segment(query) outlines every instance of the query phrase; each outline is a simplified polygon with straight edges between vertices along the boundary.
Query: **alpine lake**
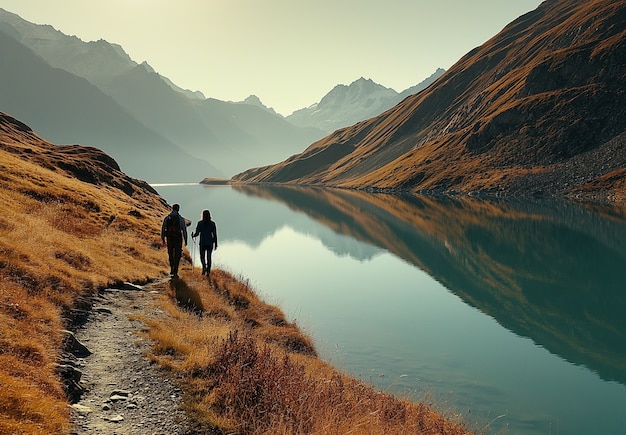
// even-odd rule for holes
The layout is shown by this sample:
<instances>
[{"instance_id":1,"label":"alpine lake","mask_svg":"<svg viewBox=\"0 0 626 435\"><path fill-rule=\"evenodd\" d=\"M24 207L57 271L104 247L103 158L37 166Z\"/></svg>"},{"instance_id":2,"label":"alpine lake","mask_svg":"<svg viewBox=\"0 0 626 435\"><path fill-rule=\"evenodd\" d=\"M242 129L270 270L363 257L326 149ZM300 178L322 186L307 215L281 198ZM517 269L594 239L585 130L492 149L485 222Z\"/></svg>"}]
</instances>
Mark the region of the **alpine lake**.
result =
<instances>
[{"instance_id":1,"label":"alpine lake","mask_svg":"<svg viewBox=\"0 0 626 435\"><path fill-rule=\"evenodd\" d=\"M626 219L625 208L542 199L530 200L478 199L465 196L439 197L366 193L348 190L276 186L206 186L198 184L154 184L154 188L171 204L180 203L182 214L192 221L193 231L203 209L209 209L218 229L219 247L213 254L213 266L224 269L247 281L266 302L278 306L314 340L320 356L339 369L385 392L430 404L445 415L465 421L470 428L492 434L625 434L626 430ZM199 251L189 238L189 250L199 267Z\"/></svg>"}]
</instances>

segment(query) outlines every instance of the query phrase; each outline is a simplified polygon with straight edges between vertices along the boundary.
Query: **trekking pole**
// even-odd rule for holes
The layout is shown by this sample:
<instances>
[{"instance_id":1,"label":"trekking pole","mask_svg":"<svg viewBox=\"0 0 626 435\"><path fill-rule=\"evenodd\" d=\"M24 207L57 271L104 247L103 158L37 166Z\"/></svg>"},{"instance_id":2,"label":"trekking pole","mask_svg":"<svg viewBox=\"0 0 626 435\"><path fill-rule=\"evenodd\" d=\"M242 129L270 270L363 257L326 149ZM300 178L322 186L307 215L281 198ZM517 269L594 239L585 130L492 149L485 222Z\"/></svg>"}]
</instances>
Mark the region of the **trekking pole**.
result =
<instances>
[{"instance_id":1,"label":"trekking pole","mask_svg":"<svg viewBox=\"0 0 626 435\"><path fill-rule=\"evenodd\" d=\"M195 252L196 242L194 237L192 237L192 256L191 260L192 264L192 275L195 271Z\"/></svg>"},{"instance_id":2,"label":"trekking pole","mask_svg":"<svg viewBox=\"0 0 626 435\"><path fill-rule=\"evenodd\" d=\"M193 257L197 256L196 255L196 242L192 236L191 241L191 273L193 273L193 270L196 268L194 263L195 261Z\"/></svg>"}]
</instances>

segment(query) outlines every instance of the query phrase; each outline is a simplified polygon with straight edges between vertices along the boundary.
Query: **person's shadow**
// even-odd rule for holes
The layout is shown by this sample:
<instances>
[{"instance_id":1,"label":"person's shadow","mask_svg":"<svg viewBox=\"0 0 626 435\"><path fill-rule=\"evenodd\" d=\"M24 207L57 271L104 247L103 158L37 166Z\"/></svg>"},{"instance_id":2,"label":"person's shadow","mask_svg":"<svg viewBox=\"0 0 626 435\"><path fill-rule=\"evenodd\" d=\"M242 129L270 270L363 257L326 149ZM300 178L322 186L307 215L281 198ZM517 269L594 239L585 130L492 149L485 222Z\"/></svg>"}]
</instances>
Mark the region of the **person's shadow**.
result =
<instances>
[{"instance_id":1,"label":"person's shadow","mask_svg":"<svg viewBox=\"0 0 626 435\"><path fill-rule=\"evenodd\" d=\"M170 288L174 294L179 306L183 307L185 309L195 313L200 314L204 312L204 308L199 294L195 290L191 288L180 278L174 278L170 280Z\"/></svg>"}]
</instances>

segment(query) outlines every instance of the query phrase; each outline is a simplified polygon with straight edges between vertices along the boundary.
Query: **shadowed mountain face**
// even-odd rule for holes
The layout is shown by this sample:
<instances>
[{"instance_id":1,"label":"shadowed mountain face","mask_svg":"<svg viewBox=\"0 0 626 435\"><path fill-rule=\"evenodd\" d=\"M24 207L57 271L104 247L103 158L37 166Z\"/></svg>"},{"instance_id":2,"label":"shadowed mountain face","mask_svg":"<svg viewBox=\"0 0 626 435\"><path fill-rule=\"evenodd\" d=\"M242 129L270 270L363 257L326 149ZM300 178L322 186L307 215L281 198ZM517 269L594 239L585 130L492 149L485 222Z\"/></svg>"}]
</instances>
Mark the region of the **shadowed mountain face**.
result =
<instances>
[{"instance_id":1,"label":"shadowed mountain face","mask_svg":"<svg viewBox=\"0 0 626 435\"><path fill-rule=\"evenodd\" d=\"M136 177L152 181L196 181L207 173L220 173L208 163L194 158L163 137L145 127L118 104L87 81L60 69L53 68L29 49L0 31L0 56L8 61L0 63L0 108L27 123L48 140L60 144L82 144L96 146L114 157L125 171ZM181 174L180 168L186 169ZM159 160L153 157L159 155Z\"/></svg>"},{"instance_id":2,"label":"shadowed mountain face","mask_svg":"<svg viewBox=\"0 0 626 435\"><path fill-rule=\"evenodd\" d=\"M39 55L48 65L86 80L111 99L107 104L117 103L119 112L141 124L143 129L149 130L155 142L167 142L205 165L201 173L188 165L176 165L187 174L194 174L192 180L168 180L173 181L198 181L206 177L227 177L246 168L278 162L300 151L326 133L317 129L296 127L277 114L251 104L239 104L206 99L200 94L182 90L156 72L146 63L139 65L128 56L121 47L103 40L87 42L63 34L50 26L34 25L0 8L0 31ZM119 146L114 130L108 129L110 137L93 127L93 123L82 125L82 136L72 136L73 129L68 128L65 135L39 124L37 118L45 116L38 105L27 103L30 98L23 98L24 103L19 112L14 110L10 100L1 101L4 110L31 124L36 130L54 142L67 143L84 143L100 146L109 139L112 148L104 148L118 157L122 166L131 173L143 175L126 164L126 160L112 146ZM152 163L175 161L171 155L163 156L157 152L152 154ZM30 86L26 79L34 72L21 70L25 85ZM54 81L42 79L40 86L54 85ZM60 100L58 116L67 114ZM80 110L87 113L97 111L87 105ZM58 123L59 128L72 122L68 120ZM0 87L11 86L12 82L4 81ZM162 167L160 173L167 172Z\"/></svg>"},{"instance_id":3,"label":"shadowed mountain face","mask_svg":"<svg viewBox=\"0 0 626 435\"><path fill-rule=\"evenodd\" d=\"M626 250L622 242L626 237L626 211L622 208L605 207L592 209L555 201L537 200L531 202L475 199L464 197L457 199L410 195L371 194L346 190L278 186L268 187L241 185L236 188L247 194L281 201L293 209L301 211L337 232L387 250L424 270L454 293L516 334L530 338L537 344L575 364L583 364L607 380L615 380L626 385L626 319L623 315L626 305L622 272L626 266Z\"/></svg>"},{"instance_id":4,"label":"shadowed mountain face","mask_svg":"<svg viewBox=\"0 0 626 435\"><path fill-rule=\"evenodd\" d=\"M322 135L318 130L295 127L281 117L250 104L239 104L210 99L192 99L175 90L147 65L143 64L102 82L99 87L138 119L191 155L210 162L224 173L229 175L246 168L279 161L299 151Z\"/></svg>"},{"instance_id":5,"label":"shadowed mountain face","mask_svg":"<svg viewBox=\"0 0 626 435\"><path fill-rule=\"evenodd\" d=\"M625 199L626 131L626 3L604 0L547 0L535 10L515 20L494 37L462 58L432 85L379 116L338 131L313 144L302 153L276 165L250 170L236 176L234 180L249 182L286 182L420 191L427 190L527 194L617 195Z\"/></svg>"}]
</instances>

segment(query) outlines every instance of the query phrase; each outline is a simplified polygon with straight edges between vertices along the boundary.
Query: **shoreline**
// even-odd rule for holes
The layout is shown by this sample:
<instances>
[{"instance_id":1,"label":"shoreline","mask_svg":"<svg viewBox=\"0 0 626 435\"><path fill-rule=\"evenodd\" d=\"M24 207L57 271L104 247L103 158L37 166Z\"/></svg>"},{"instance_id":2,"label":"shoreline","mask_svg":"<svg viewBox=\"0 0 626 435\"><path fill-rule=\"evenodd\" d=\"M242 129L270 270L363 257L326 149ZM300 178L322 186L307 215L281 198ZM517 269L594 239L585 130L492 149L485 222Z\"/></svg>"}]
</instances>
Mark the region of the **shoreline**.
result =
<instances>
[{"instance_id":1,"label":"shoreline","mask_svg":"<svg viewBox=\"0 0 626 435\"><path fill-rule=\"evenodd\" d=\"M310 338L304 334L295 323L288 322L280 309L262 301L248 283L220 269L212 271L210 280L194 274L191 265L185 265L180 278L169 281L161 292L169 295L162 308L170 317L170 321L148 322L150 336L155 342L151 358L184 382L178 385L185 390L188 401L185 406L198 412L192 419L193 423L207 429L242 430L246 433L271 433L286 425L296 427L304 422L333 431L340 427L355 428L368 420L367 427L379 433L423 433L418 428L438 427L441 433L458 434L470 433L459 420L460 416L445 417L421 402L412 402L381 391L346 374L319 358ZM227 373L219 373L213 359L220 360L229 354L228 373L235 369L250 372L231 379ZM238 397L248 397L249 388L257 388L262 395L253 402L236 405ZM294 401L301 406L300 415L294 415L285 422L282 407L294 409ZM342 415L335 415L336 407L348 405L336 403L334 399L354 397L348 401L350 411L344 410ZM222 399L229 403L232 414L220 415ZM393 408L398 415L389 420L379 418ZM341 379L341 383L328 385L328 379ZM309 403L310 399L319 395L319 402ZM224 346L233 346L229 352Z\"/></svg>"}]
</instances>

